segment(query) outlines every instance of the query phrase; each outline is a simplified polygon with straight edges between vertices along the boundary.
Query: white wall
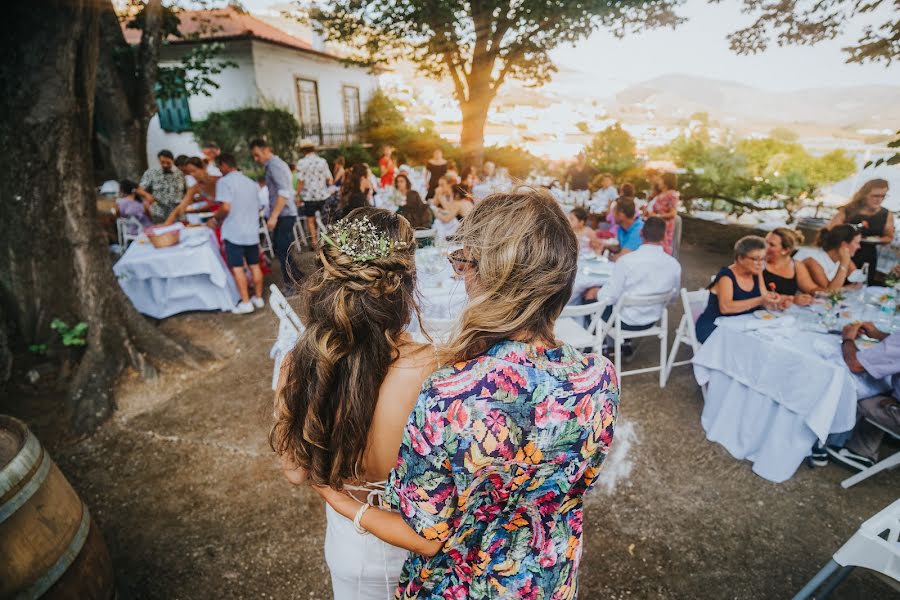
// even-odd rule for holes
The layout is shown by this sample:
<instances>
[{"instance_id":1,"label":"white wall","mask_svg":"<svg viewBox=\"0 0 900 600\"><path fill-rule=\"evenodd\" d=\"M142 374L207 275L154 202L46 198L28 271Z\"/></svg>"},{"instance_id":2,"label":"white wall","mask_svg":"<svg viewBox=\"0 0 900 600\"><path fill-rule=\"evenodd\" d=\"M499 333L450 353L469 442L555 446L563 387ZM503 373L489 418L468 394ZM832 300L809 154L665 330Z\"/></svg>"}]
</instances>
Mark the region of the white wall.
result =
<instances>
[{"instance_id":1,"label":"white wall","mask_svg":"<svg viewBox=\"0 0 900 600\"><path fill-rule=\"evenodd\" d=\"M226 110L257 105L258 101L251 41L246 41L227 42L219 57L223 60L230 60L238 65L224 70L214 78L219 88L209 90L211 96L190 96L189 103L192 120L201 120L210 112ZM189 156L200 156L200 147L191 132L179 133L164 132L160 127L158 116L154 116L148 127L147 148L148 164L155 165L157 152L164 148L172 151L174 155L185 154ZM183 46L163 46L161 61L164 65L174 63L188 50Z\"/></svg>"},{"instance_id":2,"label":"white wall","mask_svg":"<svg viewBox=\"0 0 900 600\"><path fill-rule=\"evenodd\" d=\"M318 85L320 118L323 125L344 125L342 98L342 87L347 84L359 88L361 114L377 85L377 77L358 67L346 67L338 61L260 41L226 42L221 58L235 62L239 66L226 69L214 78L220 87L211 91L211 96L191 96L189 102L192 120L201 120L210 112L253 106L275 106L287 109L299 119L294 77L316 80ZM200 156L200 146L191 133L168 133L160 129L158 117L154 116L149 125L147 147L148 164L156 165L156 155L162 148L169 149L174 155ZM186 50L185 46L164 46L161 63L174 63Z\"/></svg>"},{"instance_id":3,"label":"white wall","mask_svg":"<svg viewBox=\"0 0 900 600\"><path fill-rule=\"evenodd\" d=\"M367 103L377 86L377 77L358 67L348 67L336 60L318 56L311 53L294 50L259 41L253 41L253 53L258 90L261 100L288 109L299 119L294 78L299 77L316 81L318 87L320 119L322 125L344 125L342 86L347 85L358 87L360 92L360 112L364 111Z\"/></svg>"}]
</instances>

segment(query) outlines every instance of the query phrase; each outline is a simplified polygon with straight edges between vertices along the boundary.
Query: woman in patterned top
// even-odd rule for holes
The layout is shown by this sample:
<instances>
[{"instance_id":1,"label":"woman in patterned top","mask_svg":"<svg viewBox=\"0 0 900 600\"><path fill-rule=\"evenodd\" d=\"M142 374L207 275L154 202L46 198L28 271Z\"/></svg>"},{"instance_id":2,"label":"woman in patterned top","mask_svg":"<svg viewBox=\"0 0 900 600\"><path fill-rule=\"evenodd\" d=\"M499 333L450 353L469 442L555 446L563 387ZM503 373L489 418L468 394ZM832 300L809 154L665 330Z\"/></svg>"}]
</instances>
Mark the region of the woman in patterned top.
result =
<instances>
[{"instance_id":1,"label":"woman in patterned top","mask_svg":"<svg viewBox=\"0 0 900 600\"><path fill-rule=\"evenodd\" d=\"M569 299L577 267L577 243L565 216L549 193L534 191L492 195L482 201L463 222L458 233L464 247L450 256L455 270L463 277L470 298L454 337L438 358L443 366L426 379L403 434L399 457L386 485L385 500L395 512L367 507L345 494L325 488L317 488L333 508L379 538L412 551L403 568L395 598L486 598L567 599L576 597L578 567L581 555L583 496L592 486L611 443L618 406L618 386L614 368L602 356L586 355L555 339L553 324Z\"/></svg>"}]
</instances>

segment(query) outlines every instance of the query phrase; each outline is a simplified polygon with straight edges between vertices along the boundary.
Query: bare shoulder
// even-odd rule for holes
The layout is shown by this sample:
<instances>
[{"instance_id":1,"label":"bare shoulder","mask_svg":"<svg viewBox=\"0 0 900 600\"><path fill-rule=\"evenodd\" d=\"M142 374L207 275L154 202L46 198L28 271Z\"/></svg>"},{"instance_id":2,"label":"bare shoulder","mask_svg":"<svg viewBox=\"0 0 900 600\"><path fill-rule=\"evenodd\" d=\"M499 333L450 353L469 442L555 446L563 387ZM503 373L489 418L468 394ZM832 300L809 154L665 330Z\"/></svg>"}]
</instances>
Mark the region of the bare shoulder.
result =
<instances>
[{"instance_id":1,"label":"bare shoulder","mask_svg":"<svg viewBox=\"0 0 900 600\"><path fill-rule=\"evenodd\" d=\"M430 344L423 344L410 342L400 346L400 356L391 366L391 374L405 381L412 379L418 379L420 383L437 368L437 361L434 347Z\"/></svg>"}]
</instances>

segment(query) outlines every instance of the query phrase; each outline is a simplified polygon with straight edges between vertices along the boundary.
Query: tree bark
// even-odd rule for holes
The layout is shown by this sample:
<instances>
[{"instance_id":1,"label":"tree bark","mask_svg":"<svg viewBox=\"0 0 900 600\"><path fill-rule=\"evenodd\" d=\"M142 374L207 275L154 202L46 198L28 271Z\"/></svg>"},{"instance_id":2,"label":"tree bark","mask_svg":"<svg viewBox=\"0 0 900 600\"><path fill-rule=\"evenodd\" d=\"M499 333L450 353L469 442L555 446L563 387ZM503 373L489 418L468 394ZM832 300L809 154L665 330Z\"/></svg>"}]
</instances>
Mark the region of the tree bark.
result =
<instances>
[{"instance_id":1,"label":"tree bark","mask_svg":"<svg viewBox=\"0 0 900 600\"><path fill-rule=\"evenodd\" d=\"M137 181L147 168L146 149L146 126L134 109L136 90L134 56L124 37L118 18L110 1L106 1L101 4L100 27L100 47L98 57L97 74L95 128L98 142L105 149L104 159L108 160L108 166L118 180L127 179Z\"/></svg>"},{"instance_id":2,"label":"tree bark","mask_svg":"<svg viewBox=\"0 0 900 600\"><path fill-rule=\"evenodd\" d=\"M52 336L48 322L54 317L88 323L86 352L71 381L67 408L77 432L91 431L114 411L113 387L122 370L131 365L146 377L156 375L152 360L158 358L190 364L203 353L167 338L135 311L113 275L109 253L98 224L92 170L91 144L100 31L100 3L96 0L49 0L36 3L13 3L9 9L3 38L8 59L0 63L0 84L6 91L0 109L12 118L0 119L0 144L6 156L15 157L15 168L0 170L0 293L22 345L46 341Z\"/></svg>"},{"instance_id":3,"label":"tree bark","mask_svg":"<svg viewBox=\"0 0 900 600\"><path fill-rule=\"evenodd\" d=\"M462 119L460 143L465 167L474 166L479 168L483 165L484 157L484 131L486 124L491 100L486 100L476 97L475 99L460 103L462 114Z\"/></svg>"}]
</instances>

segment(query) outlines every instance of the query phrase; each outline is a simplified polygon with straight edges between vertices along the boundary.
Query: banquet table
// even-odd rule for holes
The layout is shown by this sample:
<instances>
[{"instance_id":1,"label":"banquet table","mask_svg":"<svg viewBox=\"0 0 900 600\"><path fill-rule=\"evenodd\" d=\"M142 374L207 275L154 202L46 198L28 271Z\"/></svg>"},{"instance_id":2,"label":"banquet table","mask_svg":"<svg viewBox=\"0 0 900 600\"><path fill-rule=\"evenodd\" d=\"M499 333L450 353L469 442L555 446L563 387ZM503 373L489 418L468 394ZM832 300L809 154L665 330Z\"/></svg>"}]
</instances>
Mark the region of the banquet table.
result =
<instances>
[{"instance_id":1,"label":"banquet table","mask_svg":"<svg viewBox=\"0 0 900 600\"><path fill-rule=\"evenodd\" d=\"M131 244L113 268L122 289L140 313L156 318L163 318L182 312L196 310L231 310L240 299L236 285L219 251L214 232L206 227L182 228L179 244L165 248L156 248L143 236Z\"/></svg>"},{"instance_id":2,"label":"banquet table","mask_svg":"<svg viewBox=\"0 0 900 600\"><path fill-rule=\"evenodd\" d=\"M848 432L855 426L857 401L890 389L888 380L852 374L843 362L840 335L827 332L817 312L819 308L793 307L783 313L771 313L768 322L752 314L718 318L716 329L694 356L693 366L696 379L701 386L707 386L701 422L709 440L723 445L735 458L751 460L753 472L769 481L782 482L791 478L807 456L816 440L824 443L830 434ZM859 318L863 306L853 306L830 331L835 331L850 318Z\"/></svg>"}]
</instances>

